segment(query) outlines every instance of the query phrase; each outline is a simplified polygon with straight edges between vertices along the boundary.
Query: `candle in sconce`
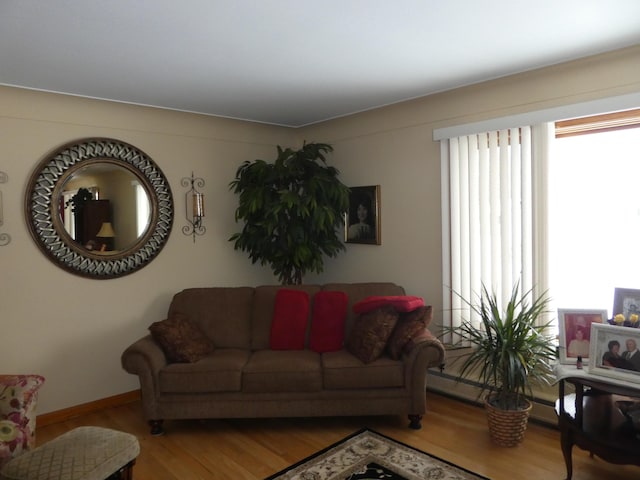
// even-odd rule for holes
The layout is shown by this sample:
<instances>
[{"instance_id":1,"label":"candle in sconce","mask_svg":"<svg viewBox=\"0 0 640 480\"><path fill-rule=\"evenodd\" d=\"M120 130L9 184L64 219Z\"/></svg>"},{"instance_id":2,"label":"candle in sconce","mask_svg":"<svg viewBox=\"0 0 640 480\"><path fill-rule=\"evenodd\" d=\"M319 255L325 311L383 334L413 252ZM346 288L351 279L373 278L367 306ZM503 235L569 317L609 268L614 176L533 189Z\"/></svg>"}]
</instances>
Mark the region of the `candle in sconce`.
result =
<instances>
[{"instance_id":1,"label":"candle in sconce","mask_svg":"<svg viewBox=\"0 0 640 480\"><path fill-rule=\"evenodd\" d=\"M204 195L201 193L193 193L192 197L193 213L193 218L201 217L205 217L204 210Z\"/></svg>"}]
</instances>

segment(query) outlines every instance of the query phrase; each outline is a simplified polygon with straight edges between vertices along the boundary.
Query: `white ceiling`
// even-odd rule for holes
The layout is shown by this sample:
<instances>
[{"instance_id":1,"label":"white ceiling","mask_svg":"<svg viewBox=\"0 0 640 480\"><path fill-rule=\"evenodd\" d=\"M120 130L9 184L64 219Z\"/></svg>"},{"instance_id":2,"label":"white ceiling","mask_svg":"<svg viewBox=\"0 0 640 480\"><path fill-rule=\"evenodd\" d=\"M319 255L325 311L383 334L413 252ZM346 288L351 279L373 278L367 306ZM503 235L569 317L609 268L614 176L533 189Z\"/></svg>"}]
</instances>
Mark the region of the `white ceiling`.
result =
<instances>
[{"instance_id":1,"label":"white ceiling","mask_svg":"<svg viewBox=\"0 0 640 480\"><path fill-rule=\"evenodd\" d=\"M453 88L640 43L640 0L179 0L0 0L0 84L29 88L289 126L301 126Z\"/></svg>"}]
</instances>

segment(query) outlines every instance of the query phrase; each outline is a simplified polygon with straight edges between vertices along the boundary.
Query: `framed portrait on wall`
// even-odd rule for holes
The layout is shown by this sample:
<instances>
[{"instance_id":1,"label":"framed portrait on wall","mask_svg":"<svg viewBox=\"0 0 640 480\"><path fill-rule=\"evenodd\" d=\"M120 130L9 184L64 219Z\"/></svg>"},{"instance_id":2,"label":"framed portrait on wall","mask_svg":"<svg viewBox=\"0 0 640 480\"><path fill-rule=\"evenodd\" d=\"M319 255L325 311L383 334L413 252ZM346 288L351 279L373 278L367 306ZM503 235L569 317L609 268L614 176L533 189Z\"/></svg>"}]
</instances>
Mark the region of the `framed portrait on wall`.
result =
<instances>
[{"instance_id":1,"label":"framed portrait on wall","mask_svg":"<svg viewBox=\"0 0 640 480\"><path fill-rule=\"evenodd\" d=\"M575 364L578 356L582 357L583 363L587 364L590 355L591 325L595 323L600 324L606 323L607 313L605 309L598 309L594 310L588 309L574 309L558 308L559 340L559 351L560 363L567 364Z\"/></svg>"},{"instance_id":2,"label":"framed portrait on wall","mask_svg":"<svg viewBox=\"0 0 640 480\"><path fill-rule=\"evenodd\" d=\"M374 186L366 186L350 187L349 208L345 215L344 223L345 225L345 230L344 234L346 243L366 244L381 245L381 239L380 196L380 185Z\"/></svg>"}]
</instances>

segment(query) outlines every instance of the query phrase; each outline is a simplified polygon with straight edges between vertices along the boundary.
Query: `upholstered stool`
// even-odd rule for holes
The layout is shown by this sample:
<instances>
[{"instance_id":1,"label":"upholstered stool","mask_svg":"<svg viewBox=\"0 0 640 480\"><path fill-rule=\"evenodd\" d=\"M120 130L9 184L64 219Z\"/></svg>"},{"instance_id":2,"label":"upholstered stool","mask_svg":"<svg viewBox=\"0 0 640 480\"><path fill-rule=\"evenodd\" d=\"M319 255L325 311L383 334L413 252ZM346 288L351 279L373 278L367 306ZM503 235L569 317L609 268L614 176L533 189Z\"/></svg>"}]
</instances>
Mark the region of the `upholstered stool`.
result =
<instances>
[{"instance_id":1,"label":"upholstered stool","mask_svg":"<svg viewBox=\"0 0 640 480\"><path fill-rule=\"evenodd\" d=\"M0 480L102 480L114 478L132 480L132 469L140 450L139 443L135 435L100 427L78 427L34 449L15 458L6 464L0 473Z\"/></svg>"}]
</instances>

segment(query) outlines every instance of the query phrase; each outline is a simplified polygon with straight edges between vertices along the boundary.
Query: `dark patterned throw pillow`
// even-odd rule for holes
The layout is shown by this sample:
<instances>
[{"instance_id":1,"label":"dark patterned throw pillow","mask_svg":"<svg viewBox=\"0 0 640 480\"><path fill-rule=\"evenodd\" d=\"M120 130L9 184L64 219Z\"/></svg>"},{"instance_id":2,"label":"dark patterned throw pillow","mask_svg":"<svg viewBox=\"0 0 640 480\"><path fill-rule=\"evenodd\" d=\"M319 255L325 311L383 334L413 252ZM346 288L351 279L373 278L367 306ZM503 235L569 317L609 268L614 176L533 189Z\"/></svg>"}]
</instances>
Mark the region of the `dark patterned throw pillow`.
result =
<instances>
[{"instance_id":1,"label":"dark patterned throw pillow","mask_svg":"<svg viewBox=\"0 0 640 480\"><path fill-rule=\"evenodd\" d=\"M369 363L380 357L384 351L388 339L395 326L398 319L398 314L394 308L390 306L385 306L375 310L362 314L357 317L345 343L345 349L365 363Z\"/></svg>"},{"instance_id":2,"label":"dark patterned throw pillow","mask_svg":"<svg viewBox=\"0 0 640 480\"><path fill-rule=\"evenodd\" d=\"M153 338L161 347L170 363L192 363L197 361L214 351L213 343L204 335L198 326L194 323L184 314L175 313L168 319L153 323L149 328L151 334Z\"/></svg>"},{"instance_id":3,"label":"dark patterned throw pillow","mask_svg":"<svg viewBox=\"0 0 640 480\"><path fill-rule=\"evenodd\" d=\"M423 306L412 311L400 314L398 321L387 343L387 350L391 358L395 360L399 360L406 346L414 336L426 329L432 318L432 306Z\"/></svg>"}]
</instances>

